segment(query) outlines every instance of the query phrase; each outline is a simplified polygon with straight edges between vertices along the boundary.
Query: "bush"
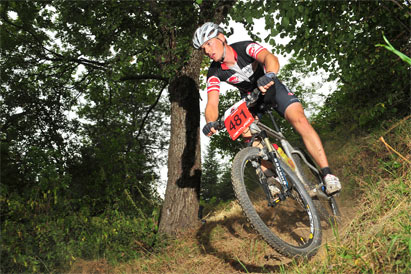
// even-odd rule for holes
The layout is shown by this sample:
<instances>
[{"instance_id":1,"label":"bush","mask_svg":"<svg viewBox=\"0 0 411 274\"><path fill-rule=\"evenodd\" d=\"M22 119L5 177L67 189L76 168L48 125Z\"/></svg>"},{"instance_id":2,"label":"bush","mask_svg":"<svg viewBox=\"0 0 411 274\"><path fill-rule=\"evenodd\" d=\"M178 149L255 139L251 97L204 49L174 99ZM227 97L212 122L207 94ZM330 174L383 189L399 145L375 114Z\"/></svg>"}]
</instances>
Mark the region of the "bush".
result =
<instances>
[{"instance_id":1,"label":"bush","mask_svg":"<svg viewBox=\"0 0 411 274\"><path fill-rule=\"evenodd\" d=\"M50 212L46 214L37 214L38 210L44 205L33 202L26 202L16 199L2 199L2 204L8 208L8 216L2 216L1 239L2 248L1 253L1 273L46 272L61 271L67 269L77 258L88 259L97 259L104 258L110 263L125 261L139 257L148 251L152 251L160 242L157 233L157 225L158 212L156 208L150 217L130 215L114 208L108 208L100 215L92 216L87 208L81 208L78 212L73 212L67 207L66 215L62 216L61 212Z\"/></svg>"}]
</instances>

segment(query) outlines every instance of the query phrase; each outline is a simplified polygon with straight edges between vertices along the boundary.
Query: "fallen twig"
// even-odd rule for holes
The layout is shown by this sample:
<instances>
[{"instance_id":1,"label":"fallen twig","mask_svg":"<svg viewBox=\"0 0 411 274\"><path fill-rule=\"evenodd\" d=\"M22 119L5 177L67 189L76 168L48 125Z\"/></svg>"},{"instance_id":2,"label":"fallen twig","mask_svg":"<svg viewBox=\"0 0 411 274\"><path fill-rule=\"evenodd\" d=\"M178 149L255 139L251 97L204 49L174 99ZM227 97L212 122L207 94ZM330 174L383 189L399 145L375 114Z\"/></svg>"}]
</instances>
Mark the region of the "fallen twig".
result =
<instances>
[{"instance_id":1,"label":"fallen twig","mask_svg":"<svg viewBox=\"0 0 411 274\"><path fill-rule=\"evenodd\" d=\"M378 139L382 142L383 142L387 149L392 151L404 160L409 164L411 164L411 162L398 152L387 143L386 142L382 136Z\"/></svg>"}]
</instances>

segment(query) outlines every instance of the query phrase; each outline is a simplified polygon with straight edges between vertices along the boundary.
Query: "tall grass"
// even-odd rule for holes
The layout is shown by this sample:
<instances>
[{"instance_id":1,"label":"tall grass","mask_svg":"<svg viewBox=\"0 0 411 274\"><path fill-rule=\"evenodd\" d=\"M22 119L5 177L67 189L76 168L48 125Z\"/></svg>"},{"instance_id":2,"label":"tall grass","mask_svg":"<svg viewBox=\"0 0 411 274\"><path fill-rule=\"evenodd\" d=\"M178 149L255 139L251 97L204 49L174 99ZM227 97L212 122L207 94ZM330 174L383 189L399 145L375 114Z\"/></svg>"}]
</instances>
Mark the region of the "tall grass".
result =
<instances>
[{"instance_id":1,"label":"tall grass","mask_svg":"<svg viewBox=\"0 0 411 274\"><path fill-rule=\"evenodd\" d=\"M91 214L88 208L84 207L79 210L73 210L68 205L66 215L60 211L51 209L46 212L39 212L45 203L38 203L39 207L33 207L27 202L14 199L13 201L5 200L9 203L7 219L1 222L1 258L0 273L57 273L66 272L76 262L86 260L103 260L111 265L142 257L149 252L160 247L164 240L156 233L157 229L158 211L153 211L152 216L144 214L141 210L137 212L132 209L126 210L125 206L121 207L118 203L115 207L109 207L99 215Z\"/></svg>"},{"instance_id":2,"label":"tall grass","mask_svg":"<svg viewBox=\"0 0 411 274\"><path fill-rule=\"evenodd\" d=\"M243 215L240 206L235 202L225 205L224 209L215 210L193 235L188 234L172 242L160 252L148 252L140 258L123 263L111 268L105 268L106 272L115 273L293 273L411 273L410 196L410 187L411 177L409 161L411 157L411 118L396 122L391 122L382 130L366 137L354 137L347 141L335 141L327 149L333 169L340 177L344 184L344 192L341 196L341 208L344 214L347 208L354 208L339 227L334 228L330 238L326 230L323 243L324 249L311 260L296 261L281 256L269 247L252 229ZM82 268L73 268L72 273L80 273ZM380 137L384 138L385 143L380 141Z\"/></svg>"},{"instance_id":3,"label":"tall grass","mask_svg":"<svg viewBox=\"0 0 411 274\"><path fill-rule=\"evenodd\" d=\"M306 264L300 264L296 267L289 268L288 271L302 273L411 273L411 203L410 199L411 181L410 163L411 155L411 119L407 117L387 130L383 130L365 138L355 138L351 140L339 152L337 163L345 169L343 178L351 184L351 191L343 197L348 202L351 196L357 196L355 192L361 192L360 199L355 203L358 209L346 227L342 229L334 229L334 239L325 243L326 253L324 259ZM385 140L384 144L381 140Z\"/></svg>"}]
</instances>

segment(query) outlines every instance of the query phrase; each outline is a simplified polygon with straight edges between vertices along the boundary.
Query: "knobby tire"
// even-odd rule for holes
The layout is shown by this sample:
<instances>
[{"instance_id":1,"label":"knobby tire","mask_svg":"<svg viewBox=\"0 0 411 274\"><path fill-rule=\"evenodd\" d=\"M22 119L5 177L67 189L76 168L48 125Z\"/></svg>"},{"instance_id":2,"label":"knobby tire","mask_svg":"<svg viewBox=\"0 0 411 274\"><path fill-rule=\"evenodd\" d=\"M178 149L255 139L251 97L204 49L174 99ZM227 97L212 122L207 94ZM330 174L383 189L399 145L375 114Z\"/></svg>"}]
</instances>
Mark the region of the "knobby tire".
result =
<instances>
[{"instance_id":1,"label":"knobby tire","mask_svg":"<svg viewBox=\"0 0 411 274\"><path fill-rule=\"evenodd\" d=\"M268 202L265 198L264 191L261 191L261 185L253 179L248 180L247 174L252 174L256 170L249 164L260 157L259 148L253 147L247 147L240 151L234 158L232 169L232 183L235 194L247 218L254 228L270 246L280 253L288 257L303 256L311 257L316 254L321 243L321 230L320 219L312 200L302 184L298 178L286 164L280 160L280 164L289 184L292 185L292 195L288 197L273 207L268 206Z\"/></svg>"}]
</instances>

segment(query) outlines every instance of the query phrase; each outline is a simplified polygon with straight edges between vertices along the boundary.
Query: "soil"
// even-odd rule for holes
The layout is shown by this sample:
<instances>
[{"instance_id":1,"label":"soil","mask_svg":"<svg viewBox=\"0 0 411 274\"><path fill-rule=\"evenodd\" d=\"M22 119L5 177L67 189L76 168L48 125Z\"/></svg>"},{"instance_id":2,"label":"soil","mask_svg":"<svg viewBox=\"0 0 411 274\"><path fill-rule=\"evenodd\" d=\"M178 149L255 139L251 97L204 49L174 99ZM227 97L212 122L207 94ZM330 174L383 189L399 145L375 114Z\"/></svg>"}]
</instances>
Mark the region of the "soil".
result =
<instances>
[{"instance_id":1,"label":"soil","mask_svg":"<svg viewBox=\"0 0 411 274\"><path fill-rule=\"evenodd\" d=\"M233 202L229 211L224 210L206 218L196 230L182 236L160 254L152 254L143 259L111 267L105 260L90 262L84 261L76 262L69 273L278 273L284 271L284 265L296 263L291 259L283 256L268 246L249 224L240 207L237 203ZM343 214L339 230L343 230L350 222L355 214L355 209L340 203L340 207ZM323 245L335 240L335 236L331 227L323 223ZM311 260L315 261L324 259L325 249L323 246Z\"/></svg>"}]
</instances>

